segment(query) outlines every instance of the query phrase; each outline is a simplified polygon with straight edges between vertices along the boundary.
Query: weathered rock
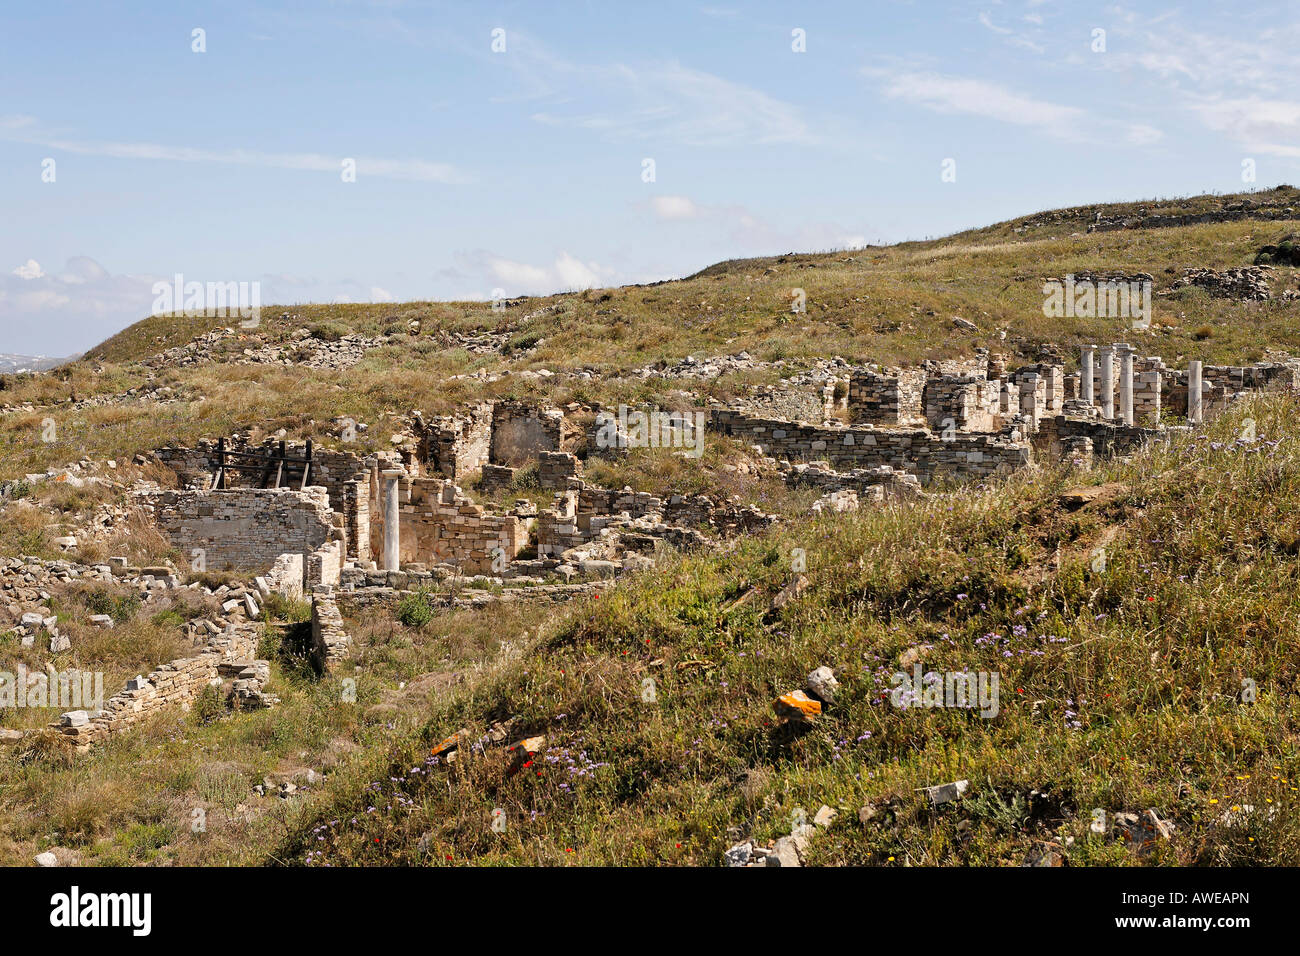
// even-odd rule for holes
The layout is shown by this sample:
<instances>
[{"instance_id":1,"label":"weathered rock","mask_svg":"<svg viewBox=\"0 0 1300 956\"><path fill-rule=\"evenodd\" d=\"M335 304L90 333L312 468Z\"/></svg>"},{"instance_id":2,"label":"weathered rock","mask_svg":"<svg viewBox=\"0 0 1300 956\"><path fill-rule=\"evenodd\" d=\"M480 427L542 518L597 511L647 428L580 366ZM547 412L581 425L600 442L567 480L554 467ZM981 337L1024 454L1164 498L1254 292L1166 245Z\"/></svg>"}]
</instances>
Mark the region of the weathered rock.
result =
<instances>
[{"instance_id":1,"label":"weathered rock","mask_svg":"<svg viewBox=\"0 0 1300 956\"><path fill-rule=\"evenodd\" d=\"M831 826L838 817L838 811L826 805L822 805L813 817L813 822L816 827L827 828Z\"/></svg>"},{"instance_id":2,"label":"weathered rock","mask_svg":"<svg viewBox=\"0 0 1300 956\"><path fill-rule=\"evenodd\" d=\"M969 780L963 779L949 783L921 789L927 796L932 806L936 806L957 800L965 793L969 786Z\"/></svg>"},{"instance_id":3,"label":"weathered rock","mask_svg":"<svg viewBox=\"0 0 1300 956\"><path fill-rule=\"evenodd\" d=\"M808 692L825 704L832 703L839 686L832 669L826 666L820 666L807 676L806 685Z\"/></svg>"},{"instance_id":4,"label":"weathered rock","mask_svg":"<svg viewBox=\"0 0 1300 956\"><path fill-rule=\"evenodd\" d=\"M773 705L778 715L785 719L811 723L821 714L822 704L818 701L811 698L801 690L797 690L781 696Z\"/></svg>"},{"instance_id":5,"label":"weathered rock","mask_svg":"<svg viewBox=\"0 0 1300 956\"><path fill-rule=\"evenodd\" d=\"M771 867L801 867L801 858L797 840L793 837L782 837L775 841L771 850L765 859L765 865Z\"/></svg>"}]
</instances>

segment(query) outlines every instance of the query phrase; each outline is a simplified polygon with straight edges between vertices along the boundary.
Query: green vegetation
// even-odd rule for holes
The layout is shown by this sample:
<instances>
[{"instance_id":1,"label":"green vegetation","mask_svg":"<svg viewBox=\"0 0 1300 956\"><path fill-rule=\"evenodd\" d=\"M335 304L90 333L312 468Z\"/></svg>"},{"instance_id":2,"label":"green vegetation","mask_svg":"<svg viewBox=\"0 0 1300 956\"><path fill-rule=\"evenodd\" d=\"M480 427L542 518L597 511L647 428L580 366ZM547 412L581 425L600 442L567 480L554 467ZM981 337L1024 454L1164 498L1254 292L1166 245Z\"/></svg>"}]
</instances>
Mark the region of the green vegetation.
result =
<instances>
[{"instance_id":1,"label":"green vegetation","mask_svg":"<svg viewBox=\"0 0 1300 956\"><path fill-rule=\"evenodd\" d=\"M320 676L306 655L307 604L269 599L258 654L270 662L276 709L230 714L213 694L73 759L44 733L0 753L0 863L24 863L51 846L92 864L714 864L742 837L767 844L825 803L840 817L811 843L811 862L833 865L1018 864L1044 840L1060 846L1071 864L1300 864L1300 645L1300 397L1282 393L1252 400L1206 428L1085 474L1052 468L848 515L804 518L814 494L749 474L754 455L742 441L711 440L698 461L653 449L587 462L587 478L602 486L734 496L789 518L720 552L665 556L654 572L625 577L610 591L566 605L501 603L470 611L440 609L426 592L349 619L354 658ZM1279 295L1297 282L1281 260L1297 222L1242 221L1180 228L1087 233L1094 216L1208 212L1232 196L1059 210L937 240L880 248L721 262L679 282L489 303L427 303L266 307L259 330L234 330L193 366L152 360L219 326L203 316L149 317L54 374L6 377L0 419L0 480L85 458L118 460L117 483L12 485L0 525L0 555L65 556L51 541L104 505L123 510L128 482L167 475L129 460L162 444L259 429L337 446L336 418L367 423L352 450L388 449L393 425L415 407L429 417L487 398L671 405L683 383L626 374L645 365L741 351L786 366L747 370L684 386L722 402L830 356L889 363L967 356L978 345L1031 361L1040 346L1133 340L1143 354L1242 365L1276 350L1300 352L1300 302ZM75 583L50 601L73 645L56 664L105 671L105 689L191 650L181 628L217 602L141 605L129 588ZM1189 288L1156 298L1152 329L1131 334L1113 319L1043 317L1041 279L1087 269L1150 272L1166 292L1185 267L1246 265L1271 244L1273 300L1241 303ZM979 670L999 675L999 713L892 706L893 674ZM349 334L391 337L347 370L234 364L246 350L278 344L302 354ZM771 703L821 665L833 666L842 688L827 712L803 732L779 725ZM133 515L71 556L87 562L122 553L137 565L181 558ZM1155 808L1176 830L1144 852L1089 829L1095 817ZM545 736L531 762L481 738L512 717L509 742ZM793 579L792 551L806 551L809 588L779 611L771 601ZM918 789L958 779L971 781L964 799L932 808ZM35 650L0 639L0 669L44 665ZM499 497L549 499L526 468ZM15 710L0 715L6 727L41 727L53 714ZM461 729L468 740L452 766L430 750ZM165 406L128 392L161 385L173 390ZM318 776L287 799L274 791L311 771ZM790 313L793 288L806 291L808 312ZM115 618L112 631L87 624L96 612ZM215 587L235 579L216 572L194 578ZM1062 495L1083 486L1095 490L1087 504ZM45 418L56 421L58 441L41 441ZM495 809L505 811L506 832L491 829Z\"/></svg>"}]
</instances>

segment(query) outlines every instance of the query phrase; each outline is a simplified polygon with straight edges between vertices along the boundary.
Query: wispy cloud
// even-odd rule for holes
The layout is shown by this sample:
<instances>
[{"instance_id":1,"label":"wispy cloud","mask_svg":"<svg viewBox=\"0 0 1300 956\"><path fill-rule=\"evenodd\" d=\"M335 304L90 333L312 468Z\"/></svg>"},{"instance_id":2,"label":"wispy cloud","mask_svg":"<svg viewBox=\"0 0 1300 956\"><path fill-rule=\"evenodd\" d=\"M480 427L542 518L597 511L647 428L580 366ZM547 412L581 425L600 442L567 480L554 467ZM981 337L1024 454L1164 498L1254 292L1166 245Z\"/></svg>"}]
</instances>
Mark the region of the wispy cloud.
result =
<instances>
[{"instance_id":1,"label":"wispy cloud","mask_svg":"<svg viewBox=\"0 0 1300 956\"><path fill-rule=\"evenodd\" d=\"M360 156L354 157L331 156L317 153L271 153L245 149L215 150L138 141L128 142L77 140L42 129L35 118L27 116L0 116L0 139L37 145L53 150L85 155L152 161L221 164L320 172L341 173L344 158L355 159L358 177L369 176L401 180L455 184L470 182L470 177L450 164L414 159L392 159Z\"/></svg>"},{"instance_id":2,"label":"wispy cloud","mask_svg":"<svg viewBox=\"0 0 1300 956\"><path fill-rule=\"evenodd\" d=\"M1017 125L1043 127L1058 134L1066 134L1087 116L1086 111L1076 107L1055 103L1017 92L999 84L971 78L928 72L903 72L883 75L882 94L889 98L912 103L936 112L977 116ZM882 76L882 71L868 69L863 72L870 76Z\"/></svg>"},{"instance_id":3,"label":"wispy cloud","mask_svg":"<svg viewBox=\"0 0 1300 956\"><path fill-rule=\"evenodd\" d=\"M1294 53L1300 45L1300 22L1263 21L1270 25L1247 32L1221 31L1213 33L1198 32L1167 16L1151 18L1117 7L1120 24L1117 31L1131 39L1130 46L1141 47L1142 53L1113 53L1112 68L1155 78L1160 90L1161 102L1184 111L1211 131L1252 152L1283 157L1300 157L1300 101L1293 92L1300 87L1300 61Z\"/></svg>"},{"instance_id":4,"label":"wispy cloud","mask_svg":"<svg viewBox=\"0 0 1300 956\"><path fill-rule=\"evenodd\" d=\"M531 115L534 121L547 125L587 130L615 141L658 140L697 146L811 144L819 140L799 107L745 84L675 61L653 61L646 63L576 63L552 51L534 37L514 35L510 56L504 60L517 77L513 97L541 101L545 104ZM577 110L572 103L600 103Z\"/></svg>"}]
</instances>

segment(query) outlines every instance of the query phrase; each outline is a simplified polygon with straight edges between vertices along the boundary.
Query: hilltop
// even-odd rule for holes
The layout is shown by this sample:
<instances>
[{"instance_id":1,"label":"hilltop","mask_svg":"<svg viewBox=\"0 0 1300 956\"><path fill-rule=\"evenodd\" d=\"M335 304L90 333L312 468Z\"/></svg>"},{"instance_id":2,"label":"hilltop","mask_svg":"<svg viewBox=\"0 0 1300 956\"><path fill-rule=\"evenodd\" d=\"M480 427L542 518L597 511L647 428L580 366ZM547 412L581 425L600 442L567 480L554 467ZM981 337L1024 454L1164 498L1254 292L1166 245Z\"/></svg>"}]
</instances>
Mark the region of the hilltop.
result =
<instances>
[{"instance_id":1,"label":"hilltop","mask_svg":"<svg viewBox=\"0 0 1300 956\"><path fill-rule=\"evenodd\" d=\"M1188 361L1230 372L1262 362L1272 371L1300 368L1299 189L1281 187L1248 194L1095 205L1038 213L929 242L720 262L681 280L503 301L264 307L256 329L229 317L150 316L55 371L0 376L0 596L57 618L49 651L20 637L53 625L31 622L0 636L0 665L103 670L111 690L216 638L227 619L261 665L221 675L259 705L244 711L204 697L70 756L34 713L6 713L0 752L0 861L27 862L37 851L97 863L711 865L797 837L803 865L1300 863L1297 820L1300 654L1290 636L1300 618L1300 400L1295 389L1224 386L1208 425L1186 428ZM560 564L527 542L523 583L413 562L393 578L361 561L342 573L374 602L339 606L350 644L323 669L304 650L326 602L275 593L234 568L186 569L190 555L138 501L183 497L187 462L214 440L313 442L323 461L363 462L375 474L403 464L410 507L432 509L436 437L497 421L497 408L563 411L559 456L581 448L589 494L614 500L600 516L627 548ZM772 440L712 431L699 459L665 447L597 455L578 436L598 407L735 408L839 435L893 432L853 418L845 383L924 364L933 381L966 384L975 355L995 407L1014 384L1026 389L977 440L1034 456L1023 468L937 474L878 471L852 500L797 481ZM1096 460L1034 442L1016 412L1066 414L1058 371L1077 385L1079 345L1125 341L1162 360L1166 405L1144 426L1089 425L1098 440ZM1144 277L1153 284L1153 321L1044 314L1043 280L1070 275ZM490 515L564 528L535 458L455 478ZM999 675L998 713L892 706L893 675L959 670ZM816 721L786 721L776 699L804 687L820 667L839 681ZM303 500L346 525L349 542L362 533L354 486L329 473L329 494ZM622 519L628 500L686 508L711 495L703 520ZM457 521L475 507L455 497Z\"/></svg>"}]
</instances>

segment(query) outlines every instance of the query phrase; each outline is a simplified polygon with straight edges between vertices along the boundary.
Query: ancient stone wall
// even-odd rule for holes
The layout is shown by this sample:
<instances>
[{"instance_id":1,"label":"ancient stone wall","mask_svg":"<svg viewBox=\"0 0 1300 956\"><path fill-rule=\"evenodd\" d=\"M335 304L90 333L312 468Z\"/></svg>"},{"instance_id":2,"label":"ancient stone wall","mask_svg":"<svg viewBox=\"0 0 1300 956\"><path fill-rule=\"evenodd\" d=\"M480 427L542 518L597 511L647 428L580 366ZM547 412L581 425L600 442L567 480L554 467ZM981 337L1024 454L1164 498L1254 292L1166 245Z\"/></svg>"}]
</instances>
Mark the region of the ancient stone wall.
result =
<instances>
[{"instance_id":1,"label":"ancient stone wall","mask_svg":"<svg viewBox=\"0 0 1300 956\"><path fill-rule=\"evenodd\" d=\"M1035 451L1051 460L1058 460L1069 454L1078 454L1083 444L1072 439L1089 438L1094 455L1101 457L1130 454L1143 443L1159 433L1155 430L1138 426L1128 426L1121 422L1108 422L1097 419L1084 419L1059 415L1043 419L1033 442Z\"/></svg>"},{"instance_id":2,"label":"ancient stone wall","mask_svg":"<svg viewBox=\"0 0 1300 956\"><path fill-rule=\"evenodd\" d=\"M821 462L795 464L784 474L787 485L798 488L806 487L829 493L846 490L852 490L864 498L875 499L912 497L920 493L920 482L914 475L885 465L869 468L856 469L849 472L836 472Z\"/></svg>"},{"instance_id":3,"label":"ancient stone wall","mask_svg":"<svg viewBox=\"0 0 1300 956\"><path fill-rule=\"evenodd\" d=\"M195 549L202 549L207 570L267 570L286 552L309 554L344 533L336 528L326 488L312 487L302 491L284 489L234 489L211 491L177 491L145 492L137 497L173 546L189 559Z\"/></svg>"},{"instance_id":4,"label":"ancient stone wall","mask_svg":"<svg viewBox=\"0 0 1300 956\"><path fill-rule=\"evenodd\" d=\"M331 588L319 587L313 591L311 626L313 660L321 670L331 670L350 655L352 644Z\"/></svg>"},{"instance_id":5,"label":"ancient stone wall","mask_svg":"<svg viewBox=\"0 0 1300 956\"><path fill-rule=\"evenodd\" d=\"M550 452L544 451L539 453L538 459L539 467L538 474L539 486L545 490L563 490L569 487L570 479L582 477L582 463L572 454L565 452Z\"/></svg>"},{"instance_id":6,"label":"ancient stone wall","mask_svg":"<svg viewBox=\"0 0 1300 956\"><path fill-rule=\"evenodd\" d=\"M525 503L514 511L503 515L492 514L470 500L451 481L443 479L402 479L399 536L401 562L420 564L450 563L471 574L491 574L494 548L502 548L506 560L511 560L528 545L530 531L537 512Z\"/></svg>"},{"instance_id":7,"label":"ancient stone wall","mask_svg":"<svg viewBox=\"0 0 1300 956\"><path fill-rule=\"evenodd\" d=\"M246 623L232 625L228 630L212 637L202 651L193 657L177 659L160 666L145 677L131 679L122 692L106 700L100 712L94 715L81 711L64 715L53 728L78 750L84 750L114 734L127 730L166 709L174 706L187 709L205 688L214 682L220 684L223 673L228 673L234 663L251 664L256 654L258 639L256 628Z\"/></svg>"},{"instance_id":8,"label":"ancient stone wall","mask_svg":"<svg viewBox=\"0 0 1300 956\"><path fill-rule=\"evenodd\" d=\"M560 409L541 408L517 402L498 402L493 406L490 461L495 464L518 466L537 456L540 451L558 451L562 449L564 428L564 414Z\"/></svg>"},{"instance_id":9,"label":"ancient stone wall","mask_svg":"<svg viewBox=\"0 0 1300 956\"><path fill-rule=\"evenodd\" d=\"M441 418L427 424L418 419L416 423L419 436L418 457L424 463L427 474L464 481L490 460L493 424L493 404L485 402L469 407L465 412Z\"/></svg>"},{"instance_id":10,"label":"ancient stone wall","mask_svg":"<svg viewBox=\"0 0 1300 956\"><path fill-rule=\"evenodd\" d=\"M331 507L341 512L345 509L345 490L347 482L366 470L368 465L365 457L351 452L331 450L315 446L313 450L313 463L309 480L311 486L327 488ZM205 489L210 487L218 456L216 440L203 439L193 448L170 446L155 450L155 457L176 473L181 487ZM277 454L279 442L270 438L258 444L250 444L245 437L227 439L227 451L248 453ZM260 485L261 473L230 470L226 476L227 488L250 488ZM306 444L289 441L285 446L289 458L303 458ZM302 472L295 470L295 488Z\"/></svg>"},{"instance_id":11,"label":"ancient stone wall","mask_svg":"<svg viewBox=\"0 0 1300 956\"><path fill-rule=\"evenodd\" d=\"M766 455L796 461L826 460L838 471L886 465L910 472L926 484L937 478L964 479L1011 473L1030 464L1030 447L1011 429L992 434L958 434L950 442L928 431L906 429L890 430L848 427L815 427L802 424L754 418L726 408L713 411L710 426L721 432L760 446Z\"/></svg>"},{"instance_id":12,"label":"ancient stone wall","mask_svg":"<svg viewBox=\"0 0 1300 956\"><path fill-rule=\"evenodd\" d=\"M932 429L940 430L951 427L959 431L993 432L1002 426L999 406L1000 382L985 379L944 375L927 378L923 393L926 420Z\"/></svg>"},{"instance_id":13,"label":"ancient stone wall","mask_svg":"<svg viewBox=\"0 0 1300 956\"><path fill-rule=\"evenodd\" d=\"M856 370L850 376L848 406L851 420L855 423L897 426L919 425L925 422L922 396L927 373L922 369L896 369L885 372L866 370Z\"/></svg>"}]
</instances>

